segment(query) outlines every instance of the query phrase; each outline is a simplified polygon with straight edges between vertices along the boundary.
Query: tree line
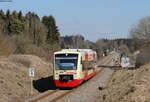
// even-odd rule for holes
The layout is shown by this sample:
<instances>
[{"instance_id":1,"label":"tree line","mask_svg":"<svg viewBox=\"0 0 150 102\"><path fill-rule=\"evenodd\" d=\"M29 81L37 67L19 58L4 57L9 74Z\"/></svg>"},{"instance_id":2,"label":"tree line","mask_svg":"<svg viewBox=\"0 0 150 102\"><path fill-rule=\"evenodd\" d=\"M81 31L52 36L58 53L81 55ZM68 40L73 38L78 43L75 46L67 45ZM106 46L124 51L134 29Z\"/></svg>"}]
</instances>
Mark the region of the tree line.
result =
<instances>
[{"instance_id":1,"label":"tree line","mask_svg":"<svg viewBox=\"0 0 150 102\"><path fill-rule=\"evenodd\" d=\"M24 17L21 11L17 12L16 11L10 12L8 9L5 14L2 9L1 11L0 9L0 25L1 23L0 29L1 33L11 36L15 35L19 35L23 34L27 36L32 40L34 44L39 45L40 45L46 42L47 43L52 43L50 44L58 43L59 41L59 36L60 36L58 28L56 25L56 24L55 20L53 16L44 16L40 19L38 15L33 12L28 12Z\"/></svg>"},{"instance_id":2,"label":"tree line","mask_svg":"<svg viewBox=\"0 0 150 102\"><path fill-rule=\"evenodd\" d=\"M58 27L56 26L56 22L54 17L50 15L51 16L44 16L41 18L36 14L33 12L29 12L24 15L23 15L21 11L18 12L14 11L10 12L8 9L5 13L3 10L0 10L0 37L6 38L9 40L6 42L10 43L9 42L13 43L13 51L11 52L16 53L28 53L32 52L33 49L48 49L55 48L55 49L59 48L60 42L60 35ZM56 48L54 47L57 46Z\"/></svg>"},{"instance_id":3,"label":"tree line","mask_svg":"<svg viewBox=\"0 0 150 102\"><path fill-rule=\"evenodd\" d=\"M150 39L149 41L150 35L150 17L146 17L141 19L135 26L131 28L129 38L125 39L115 39L111 40L107 39L98 39L98 40L94 42L87 40L80 34L73 35L67 36L61 36L57 25L55 19L52 15L48 16L39 17L38 15L33 12L29 12L23 15L21 11L17 12L18 11L11 11L7 10L5 13L3 10L0 10L0 55L19 54L34 54L43 57L52 57L54 51L65 48L88 48L96 50L98 54L98 58L101 58L103 55L107 50L112 51L112 50L120 48L127 52L134 53L135 51L147 48L150 48Z\"/></svg>"}]
</instances>

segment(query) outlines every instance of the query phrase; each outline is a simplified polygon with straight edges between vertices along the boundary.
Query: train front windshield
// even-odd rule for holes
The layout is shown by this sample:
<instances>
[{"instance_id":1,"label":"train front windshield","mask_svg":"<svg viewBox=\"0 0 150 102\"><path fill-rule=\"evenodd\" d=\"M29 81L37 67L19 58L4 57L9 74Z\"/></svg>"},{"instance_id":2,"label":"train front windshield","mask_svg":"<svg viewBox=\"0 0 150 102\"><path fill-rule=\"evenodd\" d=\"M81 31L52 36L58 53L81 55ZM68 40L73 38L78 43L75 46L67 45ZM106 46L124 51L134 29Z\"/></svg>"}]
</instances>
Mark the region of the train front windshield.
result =
<instances>
[{"instance_id":1,"label":"train front windshield","mask_svg":"<svg viewBox=\"0 0 150 102\"><path fill-rule=\"evenodd\" d=\"M55 57L55 69L58 70L76 70L77 68L78 54L56 54Z\"/></svg>"}]
</instances>

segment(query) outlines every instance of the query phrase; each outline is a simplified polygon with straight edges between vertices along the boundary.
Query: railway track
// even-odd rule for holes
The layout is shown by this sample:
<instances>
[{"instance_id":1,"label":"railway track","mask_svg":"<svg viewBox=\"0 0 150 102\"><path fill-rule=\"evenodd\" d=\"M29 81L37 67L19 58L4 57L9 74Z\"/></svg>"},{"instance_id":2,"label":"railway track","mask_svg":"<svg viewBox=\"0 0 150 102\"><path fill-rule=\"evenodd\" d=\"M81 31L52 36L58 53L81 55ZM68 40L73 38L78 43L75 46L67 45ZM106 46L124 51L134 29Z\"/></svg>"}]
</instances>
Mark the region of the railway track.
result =
<instances>
[{"instance_id":1,"label":"railway track","mask_svg":"<svg viewBox=\"0 0 150 102\"><path fill-rule=\"evenodd\" d=\"M71 90L67 89L63 90L59 89L46 91L47 92L42 93L39 95L32 98L28 101L26 102L56 102L68 94L72 92L83 85L85 84L82 84L82 85L76 88L70 89ZM103 60L102 61L103 65L108 65L106 64L110 63L111 59L112 61L112 56L111 56L107 58L106 58ZM99 70L97 70L97 74L103 71L104 70L99 68ZM93 81L91 80L87 81L90 83L90 81Z\"/></svg>"}]
</instances>

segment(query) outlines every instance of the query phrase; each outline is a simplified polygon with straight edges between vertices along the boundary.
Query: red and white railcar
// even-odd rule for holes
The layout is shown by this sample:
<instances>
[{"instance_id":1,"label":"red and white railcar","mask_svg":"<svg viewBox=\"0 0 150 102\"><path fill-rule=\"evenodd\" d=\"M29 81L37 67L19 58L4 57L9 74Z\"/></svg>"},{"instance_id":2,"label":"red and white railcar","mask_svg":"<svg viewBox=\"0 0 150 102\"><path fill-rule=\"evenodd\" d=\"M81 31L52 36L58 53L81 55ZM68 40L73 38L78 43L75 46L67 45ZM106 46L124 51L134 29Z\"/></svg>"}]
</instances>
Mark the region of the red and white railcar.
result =
<instances>
[{"instance_id":1,"label":"red and white railcar","mask_svg":"<svg viewBox=\"0 0 150 102\"><path fill-rule=\"evenodd\" d=\"M84 81L87 80L96 74L95 67L96 69L96 64L97 56L96 52L90 49L64 49L60 51L54 53L54 69L53 67L54 74L53 78L56 85L56 87L75 87L79 85Z\"/></svg>"}]
</instances>

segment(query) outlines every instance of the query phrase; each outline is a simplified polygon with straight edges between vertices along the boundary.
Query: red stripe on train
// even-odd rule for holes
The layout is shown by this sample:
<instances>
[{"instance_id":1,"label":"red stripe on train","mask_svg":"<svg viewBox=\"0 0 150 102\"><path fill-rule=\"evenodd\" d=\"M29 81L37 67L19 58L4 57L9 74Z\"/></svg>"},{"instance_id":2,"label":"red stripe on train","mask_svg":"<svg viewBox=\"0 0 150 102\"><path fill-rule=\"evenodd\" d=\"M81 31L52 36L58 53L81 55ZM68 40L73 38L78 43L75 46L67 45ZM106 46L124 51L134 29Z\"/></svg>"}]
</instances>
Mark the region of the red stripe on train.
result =
<instances>
[{"instance_id":1,"label":"red stripe on train","mask_svg":"<svg viewBox=\"0 0 150 102\"><path fill-rule=\"evenodd\" d=\"M59 81L61 80L54 80L55 83L57 87L75 87L79 85L83 82L83 79L73 79L75 80L64 82Z\"/></svg>"}]
</instances>

